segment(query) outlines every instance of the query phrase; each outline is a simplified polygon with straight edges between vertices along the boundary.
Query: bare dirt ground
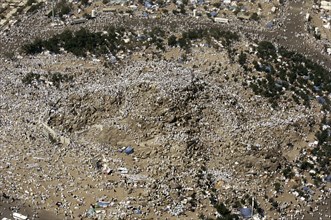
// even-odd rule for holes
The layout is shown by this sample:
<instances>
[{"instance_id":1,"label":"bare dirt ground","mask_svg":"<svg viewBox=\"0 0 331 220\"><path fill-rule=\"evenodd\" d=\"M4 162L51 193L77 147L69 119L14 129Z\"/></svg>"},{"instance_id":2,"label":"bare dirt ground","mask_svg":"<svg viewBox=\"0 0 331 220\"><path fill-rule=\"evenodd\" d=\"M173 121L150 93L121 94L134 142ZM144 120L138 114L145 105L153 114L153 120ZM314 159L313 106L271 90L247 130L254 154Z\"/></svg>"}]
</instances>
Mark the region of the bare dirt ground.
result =
<instances>
[{"instance_id":1,"label":"bare dirt ground","mask_svg":"<svg viewBox=\"0 0 331 220\"><path fill-rule=\"evenodd\" d=\"M106 216L125 216L129 218L140 217L134 214L133 208L138 208L144 213L142 219L166 218L174 218L171 213L181 213L183 209L187 210L182 219L196 218L201 213L212 213L212 207L209 202L209 191L207 187L217 182L220 200L233 200L244 197L248 193L254 195L264 209L271 208L264 196L273 197L273 185L275 180L281 181L278 170L286 165L288 151L290 158L296 158L307 142L313 141L315 128L309 128L308 123L311 118L318 120L318 107L310 110L299 106L283 106L281 111L273 111L263 98L255 96L249 91L242 88L241 82L227 81L225 76L232 78L241 76L242 70L230 61L225 52L204 48L198 48L193 51L194 56L184 64L177 64L176 53L169 53L170 61L137 59L133 62L128 61L112 69L105 69L99 62L83 61L70 55L40 55L15 62L8 61L2 70L2 153L7 156L0 161L3 168L1 187L6 194L20 198L22 202L38 209L45 209L69 219L78 219L101 197L113 204L106 212ZM57 89L45 81L38 81L31 85L23 85L22 78L32 69L45 77L50 72L57 71L74 76L74 80L63 84ZM50 138L51 132L42 123L46 124L60 136L71 140L61 144ZM106 175L95 168L98 160L113 171L111 175ZM118 152L124 146L132 146L135 151L131 156ZM210 73L208 66L220 67L220 72ZM277 212L268 210L268 216L277 216ZM287 200L296 201L296 197L290 194ZM293 143L296 150L292 151L287 143ZM122 168L128 169L127 173Z\"/></svg>"},{"instance_id":2,"label":"bare dirt ground","mask_svg":"<svg viewBox=\"0 0 331 220\"><path fill-rule=\"evenodd\" d=\"M264 32L265 35L269 40L277 42L278 44L296 51L305 55L311 59L315 61L324 62L325 65L331 68L331 63L330 56L325 54L321 54L321 51L325 49L320 45L316 44L317 40L310 36L305 29L304 23L305 13L308 9L312 7L312 3L308 1L290 1L289 8L286 12L286 18L281 18L285 20L281 27L278 28L274 31L269 32Z\"/></svg>"},{"instance_id":3,"label":"bare dirt ground","mask_svg":"<svg viewBox=\"0 0 331 220\"><path fill-rule=\"evenodd\" d=\"M0 190L18 200L22 213L32 215L35 208L41 219L54 218L51 214L40 211L47 210L62 219L84 219L86 211L99 200L109 202L109 208L101 210L99 217L106 216L110 219L196 219L202 213L215 218L215 210L210 202L212 195L217 195L218 201L226 201L231 204L253 194L269 219L290 218L301 219L313 207L328 200L330 184L323 185L324 191L314 185L310 187L316 192L312 195L313 201L296 196L289 190L296 185L301 185L308 175L296 173L293 180L284 179L281 172L290 162L294 162L313 140L322 114L319 105L314 101L311 109L291 103L280 103L280 110L273 109L265 98L254 95L252 91L243 87L242 80L245 74L242 68L230 60L225 50L202 47L196 47L187 61L178 62L183 50L175 49L167 52L164 59L142 54L138 51L133 54L134 60L129 59L108 68L100 62L75 57L71 54L24 56L13 61L3 59L0 68L0 95L1 153L7 156L0 158ZM242 26L218 27L237 30L257 39L267 38L324 62L325 66L331 66L330 58L320 53L320 48L309 38L298 36L303 27L300 12L301 3L290 3L290 8L283 27L271 31L251 29ZM24 41L40 36L45 38L64 29L50 30L46 19L36 22L32 19L19 23L16 33L9 31L6 38L0 40L1 51L18 50ZM157 21L160 26L179 32L190 27L204 27L212 24L207 20L197 21L185 18L176 20L164 18ZM119 18L113 20L113 24L139 29L155 26L155 20ZM74 77L72 81L63 82L58 89L47 79L48 75L55 72ZM38 73L42 77L28 85L21 81L30 72ZM100 30L107 24L95 19L86 25L93 30ZM321 218L328 219L328 204L320 206ZM275 192L275 182L282 182L285 193L280 195ZM134 154L127 155L120 150L128 146L134 147ZM282 210L275 209L269 200L276 197ZM245 40L238 46L243 47L252 41ZM6 210L4 216L8 213L7 204L1 204ZM24 28L35 28L35 33ZM82 26L72 26L73 30ZM219 71L211 71L212 66ZM317 122L312 127L311 121Z\"/></svg>"},{"instance_id":4,"label":"bare dirt ground","mask_svg":"<svg viewBox=\"0 0 331 220\"><path fill-rule=\"evenodd\" d=\"M56 215L50 212L46 211L38 210L40 211L35 210L31 207L20 205L19 202L15 202L5 203L1 202L0 205L0 217L3 218L7 218L11 219L12 217L13 211L15 211L24 215L29 216L34 216L35 213L36 218L38 215L38 219L43 220L50 220L50 219L54 220L58 220L63 219L59 216L56 216ZM20 209L15 209L16 207ZM14 209L12 208L15 207Z\"/></svg>"}]
</instances>

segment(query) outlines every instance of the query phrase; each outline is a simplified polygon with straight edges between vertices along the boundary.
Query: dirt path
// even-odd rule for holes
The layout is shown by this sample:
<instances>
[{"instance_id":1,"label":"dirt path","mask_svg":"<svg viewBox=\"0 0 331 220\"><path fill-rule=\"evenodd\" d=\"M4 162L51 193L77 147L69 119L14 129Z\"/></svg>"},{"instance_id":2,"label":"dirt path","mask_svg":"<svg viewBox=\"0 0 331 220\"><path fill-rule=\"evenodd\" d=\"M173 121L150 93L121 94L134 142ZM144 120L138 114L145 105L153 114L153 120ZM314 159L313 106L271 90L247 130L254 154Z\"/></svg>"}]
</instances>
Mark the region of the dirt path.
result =
<instances>
[{"instance_id":1,"label":"dirt path","mask_svg":"<svg viewBox=\"0 0 331 220\"><path fill-rule=\"evenodd\" d=\"M316 39L313 39L313 36L309 36L308 32L305 29L304 18L307 10L310 5L302 1L291 1L289 4L289 9L286 13L287 17L285 19L284 24L275 31L263 33L268 40L274 41L281 45L285 47L303 54L314 61L324 62L325 66L331 69L331 60L330 56L321 54L321 50L323 50L322 45L319 45Z\"/></svg>"}]
</instances>

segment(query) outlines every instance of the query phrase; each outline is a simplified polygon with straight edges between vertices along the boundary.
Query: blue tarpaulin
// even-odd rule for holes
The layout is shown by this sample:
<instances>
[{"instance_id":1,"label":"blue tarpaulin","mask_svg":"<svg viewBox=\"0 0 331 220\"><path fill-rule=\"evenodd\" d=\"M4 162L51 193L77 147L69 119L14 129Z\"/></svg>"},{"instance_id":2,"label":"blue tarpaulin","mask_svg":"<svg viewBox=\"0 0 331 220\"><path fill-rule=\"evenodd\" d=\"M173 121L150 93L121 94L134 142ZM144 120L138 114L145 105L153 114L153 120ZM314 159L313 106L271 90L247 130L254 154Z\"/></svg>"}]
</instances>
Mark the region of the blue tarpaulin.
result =
<instances>
[{"instance_id":1,"label":"blue tarpaulin","mask_svg":"<svg viewBox=\"0 0 331 220\"><path fill-rule=\"evenodd\" d=\"M99 201L97 204L99 207L104 208L108 207L110 204L110 202L105 202Z\"/></svg>"},{"instance_id":2,"label":"blue tarpaulin","mask_svg":"<svg viewBox=\"0 0 331 220\"><path fill-rule=\"evenodd\" d=\"M218 13L215 11L211 11L213 12L210 12L211 17L216 17Z\"/></svg>"},{"instance_id":3,"label":"blue tarpaulin","mask_svg":"<svg viewBox=\"0 0 331 220\"><path fill-rule=\"evenodd\" d=\"M151 8L152 6L152 4L150 2L146 1L145 4L144 4L146 8Z\"/></svg>"},{"instance_id":4,"label":"blue tarpaulin","mask_svg":"<svg viewBox=\"0 0 331 220\"><path fill-rule=\"evenodd\" d=\"M273 28L274 25L273 22L271 22L271 21L267 23L266 26L266 27L270 29Z\"/></svg>"},{"instance_id":5,"label":"blue tarpaulin","mask_svg":"<svg viewBox=\"0 0 331 220\"><path fill-rule=\"evenodd\" d=\"M309 188L306 186L304 186L303 189L305 191L309 191Z\"/></svg>"},{"instance_id":6,"label":"blue tarpaulin","mask_svg":"<svg viewBox=\"0 0 331 220\"><path fill-rule=\"evenodd\" d=\"M319 96L318 95L317 100L320 104L325 104L326 102L325 98Z\"/></svg>"},{"instance_id":7,"label":"blue tarpaulin","mask_svg":"<svg viewBox=\"0 0 331 220\"><path fill-rule=\"evenodd\" d=\"M140 209L136 208L133 210L134 214L142 214L142 211Z\"/></svg>"},{"instance_id":8,"label":"blue tarpaulin","mask_svg":"<svg viewBox=\"0 0 331 220\"><path fill-rule=\"evenodd\" d=\"M271 73L272 69L270 66L266 66L265 68L265 72L270 73Z\"/></svg>"},{"instance_id":9,"label":"blue tarpaulin","mask_svg":"<svg viewBox=\"0 0 331 220\"><path fill-rule=\"evenodd\" d=\"M303 191L307 193L308 194L312 194L313 192L309 187L305 186L303 187Z\"/></svg>"},{"instance_id":10,"label":"blue tarpaulin","mask_svg":"<svg viewBox=\"0 0 331 220\"><path fill-rule=\"evenodd\" d=\"M320 91L320 87L318 86L313 86L313 90L317 92L318 91Z\"/></svg>"},{"instance_id":11,"label":"blue tarpaulin","mask_svg":"<svg viewBox=\"0 0 331 220\"><path fill-rule=\"evenodd\" d=\"M130 146L129 146L125 148L124 153L126 153L128 155L133 153L134 151L134 149Z\"/></svg>"},{"instance_id":12,"label":"blue tarpaulin","mask_svg":"<svg viewBox=\"0 0 331 220\"><path fill-rule=\"evenodd\" d=\"M241 208L240 211L241 215L245 218L250 218L252 216L252 212L251 208Z\"/></svg>"}]
</instances>

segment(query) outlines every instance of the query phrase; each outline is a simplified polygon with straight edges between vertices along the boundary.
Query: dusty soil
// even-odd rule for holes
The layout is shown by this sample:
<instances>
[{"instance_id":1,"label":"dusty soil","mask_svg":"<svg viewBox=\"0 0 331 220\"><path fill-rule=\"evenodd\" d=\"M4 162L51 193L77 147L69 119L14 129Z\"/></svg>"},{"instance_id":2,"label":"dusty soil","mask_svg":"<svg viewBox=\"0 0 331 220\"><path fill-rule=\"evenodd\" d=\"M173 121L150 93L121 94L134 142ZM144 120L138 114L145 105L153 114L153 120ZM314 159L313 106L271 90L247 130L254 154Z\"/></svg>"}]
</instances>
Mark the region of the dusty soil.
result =
<instances>
[{"instance_id":1,"label":"dusty soil","mask_svg":"<svg viewBox=\"0 0 331 220\"><path fill-rule=\"evenodd\" d=\"M35 208L42 219L52 218L56 215L63 219L76 219L85 218L86 211L99 200L110 202L109 208L101 210L107 218L144 219L196 219L202 213L215 218L215 210L210 201L213 194L218 200L231 204L252 194L266 213L268 219L291 216L294 208L299 210L295 218L301 218L305 213L307 204L314 206L319 202L329 199L328 194L323 199L320 187L312 186L315 192L313 201L302 201L290 192L291 188L302 183L308 174L297 174L293 180L284 179L281 172L290 163L294 163L303 150L313 141L322 114L317 103L313 101L311 109L285 102L280 103L280 110L273 109L265 98L254 95L252 91L243 87L242 81L246 73L239 65L230 60L225 50L202 47L195 47L187 61L180 60L185 51L178 49L169 50L160 58L136 51L132 57L108 68L100 62L74 57L70 54L25 56L15 60L1 60L0 71L0 94L1 98L0 115L1 134L0 139L1 153L6 156L0 159L0 191L20 201L21 213L32 215ZM236 28L243 33L262 35L258 37L274 40L274 35L281 36L275 42L324 61L327 66L331 65L330 58L320 54L320 48L296 33L301 33L303 26L299 3L290 3L291 7L283 28L268 31L251 29L240 26ZM25 29L23 23L18 25L19 35L10 31L5 39L1 37L0 46L4 50L17 49L28 39L39 35L45 37L62 30L49 30L46 20L34 23L32 18L25 24L31 28L41 26L35 33ZM186 18L164 19L157 20L158 24L179 32L193 26L216 25L204 20L196 22ZM122 18L114 20L115 24L125 24L132 28L151 27L155 25L155 20L146 20ZM64 82L57 89L46 77L54 71L74 77L72 81ZM35 80L29 85L22 83L22 78L32 71L40 75L42 80ZM273 208L269 200L276 197L283 207L292 202L286 213ZM281 182L284 186L284 195L275 193L274 182ZM93 20L91 30L99 30L106 25ZM134 154L127 155L120 150L128 146L134 147ZM0 205L7 216L9 206L5 203ZM244 48L250 41L242 42L236 47ZM319 209L328 215L327 204ZM225 28L236 30L234 24ZM69 27L76 30L81 26ZM49 210L52 214L39 210ZM311 127L311 121L317 122ZM324 185L327 190L331 185ZM237 214L239 209L233 208Z\"/></svg>"}]
</instances>

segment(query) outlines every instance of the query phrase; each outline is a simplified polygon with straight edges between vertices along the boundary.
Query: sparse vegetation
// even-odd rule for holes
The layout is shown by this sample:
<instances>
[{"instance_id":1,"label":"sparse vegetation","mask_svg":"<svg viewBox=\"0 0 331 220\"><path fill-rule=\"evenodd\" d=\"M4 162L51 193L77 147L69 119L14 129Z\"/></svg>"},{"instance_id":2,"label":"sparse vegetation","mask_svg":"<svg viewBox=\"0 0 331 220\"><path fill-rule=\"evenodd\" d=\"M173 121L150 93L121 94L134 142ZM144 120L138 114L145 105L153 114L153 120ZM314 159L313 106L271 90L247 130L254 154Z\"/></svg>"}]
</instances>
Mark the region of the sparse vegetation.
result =
<instances>
[{"instance_id":1,"label":"sparse vegetation","mask_svg":"<svg viewBox=\"0 0 331 220\"><path fill-rule=\"evenodd\" d=\"M235 220L239 219L239 216L235 214L232 214L230 210L223 204L225 203L215 203L214 206L216 210L221 216L222 217L219 217L215 220Z\"/></svg>"},{"instance_id":2,"label":"sparse vegetation","mask_svg":"<svg viewBox=\"0 0 331 220\"><path fill-rule=\"evenodd\" d=\"M318 144L316 148L315 147L312 154L318 157L318 162L321 168L324 172L329 172L331 163L330 159L331 157L331 120L325 117L322 121L320 127L319 131L317 131L315 135L317 140L318 140Z\"/></svg>"},{"instance_id":3,"label":"sparse vegetation","mask_svg":"<svg viewBox=\"0 0 331 220\"><path fill-rule=\"evenodd\" d=\"M238 61L241 66L244 66L246 62L247 58L247 55L243 52L241 50L241 52L239 56Z\"/></svg>"},{"instance_id":4,"label":"sparse vegetation","mask_svg":"<svg viewBox=\"0 0 331 220\"><path fill-rule=\"evenodd\" d=\"M275 182L277 183L274 183L275 190L278 194L281 190L281 184L279 182Z\"/></svg>"},{"instance_id":5,"label":"sparse vegetation","mask_svg":"<svg viewBox=\"0 0 331 220\"><path fill-rule=\"evenodd\" d=\"M38 2L35 0L28 0L26 4L27 6L31 6L33 4Z\"/></svg>"},{"instance_id":6,"label":"sparse vegetation","mask_svg":"<svg viewBox=\"0 0 331 220\"><path fill-rule=\"evenodd\" d=\"M31 6L30 9L26 12L30 13L34 13L35 12L42 7L43 3L44 2L41 2L35 3L34 0L32 4L31 2Z\"/></svg>"},{"instance_id":7,"label":"sparse vegetation","mask_svg":"<svg viewBox=\"0 0 331 220\"><path fill-rule=\"evenodd\" d=\"M72 76L65 75L58 72L56 72L49 75L49 77L50 82L52 82L55 87L58 88L59 88L61 83L70 81L72 80Z\"/></svg>"},{"instance_id":8,"label":"sparse vegetation","mask_svg":"<svg viewBox=\"0 0 331 220\"><path fill-rule=\"evenodd\" d=\"M168 38L168 45L171 46L176 46L177 44L177 40L176 36L172 35Z\"/></svg>"},{"instance_id":9,"label":"sparse vegetation","mask_svg":"<svg viewBox=\"0 0 331 220\"><path fill-rule=\"evenodd\" d=\"M260 19L257 13L255 12L251 14L250 19L253 20L258 21Z\"/></svg>"},{"instance_id":10,"label":"sparse vegetation","mask_svg":"<svg viewBox=\"0 0 331 220\"><path fill-rule=\"evenodd\" d=\"M52 85L59 89L61 84L62 83L71 81L74 78L71 76L62 74L58 72L52 73L50 73L44 76L44 79L41 79L41 75L37 73L31 72L30 72L24 76L22 80L22 83L26 85L33 85L36 83L45 83L46 78L50 83L51 81Z\"/></svg>"},{"instance_id":11,"label":"sparse vegetation","mask_svg":"<svg viewBox=\"0 0 331 220\"><path fill-rule=\"evenodd\" d=\"M23 45L22 48L25 53L30 54L34 54L41 53L43 50L43 41L39 38L38 38L34 40L33 43Z\"/></svg>"},{"instance_id":12,"label":"sparse vegetation","mask_svg":"<svg viewBox=\"0 0 331 220\"><path fill-rule=\"evenodd\" d=\"M22 80L23 83L27 85L30 85L34 82L38 82L40 79L40 75L32 72L28 72L30 73L26 74Z\"/></svg>"},{"instance_id":13,"label":"sparse vegetation","mask_svg":"<svg viewBox=\"0 0 331 220\"><path fill-rule=\"evenodd\" d=\"M110 52L114 54L121 50L125 51L129 48L134 48L143 45L155 45L158 50L165 50L165 44L164 40L166 37L165 31L160 28L154 28L150 31L144 34L152 40L142 43L138 40L132 39L131 44L126 44L123 40L124 34L127 30L121 27L116 28L111 25L107 30L107 34L100 32L90 32L89 30L82 28L78 31L74 32L67 30L50 38L45 40L37 39L30 43L23 45L22 49L27 54L36 54L41 52L46 49L53 53L59 53L61 47L77 56L86 56L88 52L100 56ZM213 38L217 40L222 40L223 44L229 47L232 42L236 41L240 38L237 34L227 31L221 31L215 28L210 29L205 29L191 30L182 33L182 36L178 39L173 35L169 36L167 45L171 46L175 46L178 44L181 48L189 50L193 41Z\"/></svg>"},{"instance_id":14,"label":"sparse vegetation","mask_svg":"<svg viewBox=\"0 0 331 220\"><path fill-rule=\"evenodd\" d=\"M259 57L265 60L275 59L276 57L276 49L272 43L267 41L262 41L260 42L259 42L257 50L258 54Z\"/></svg>"},{"instance_id":15,"label":"sparse vegetation","mask_svg":"<svg viewBox=\"0 0 331 220\"><path fill-rule=\"evenodd\" d=\"M285 177L291 179L295 176L294 171L293 173L291 166L290 168L289 166L285 168L282 172L284 176Z\"/></svg>"},{"instance_id":16,"label":"sparse vegetation","mask_svg":"<svg viewBox=\"0 0 331 220\"><path fill-rule=\"evenodd\" d=\"M258 63L255 59L253 62L254 68L259 72L264 72L267 74L262 74L261 77L253 81L250 85L255 94L262 95L268 98L270 102L276 109L278 105L278 100L286 95L290 95L286 91L291 90L294 92L291 96L294 102L299 105L304 105L308 108L311 107L310 103L314 95L321 96L320 102L326 110L331 107L327 103L331 102L325 94L331 93L331 74L324 68L301 55L287 50L283 48L276 49L270 42L263 41L258 44L257 53L260 60ZM276 60L278 56L282 56L282 61L280 62Z\"/></svg>"}]
</instances>

